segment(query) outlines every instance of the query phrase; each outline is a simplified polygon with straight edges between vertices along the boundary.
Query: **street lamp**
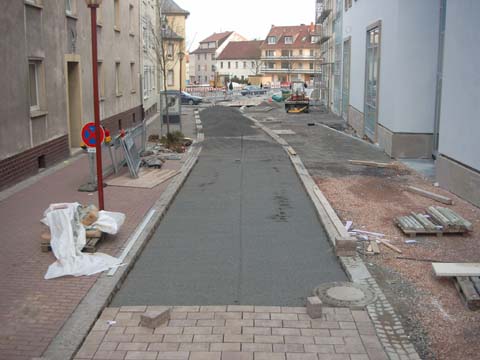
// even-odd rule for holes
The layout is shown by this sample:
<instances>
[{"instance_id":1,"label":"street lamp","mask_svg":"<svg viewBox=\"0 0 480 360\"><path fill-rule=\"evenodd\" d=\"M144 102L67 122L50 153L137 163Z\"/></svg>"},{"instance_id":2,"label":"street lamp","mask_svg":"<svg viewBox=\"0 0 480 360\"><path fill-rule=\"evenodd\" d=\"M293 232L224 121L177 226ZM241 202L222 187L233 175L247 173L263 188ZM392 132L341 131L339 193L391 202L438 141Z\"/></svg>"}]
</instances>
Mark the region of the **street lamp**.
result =
<instances>
[{"instance_id":1,"label":"street lamp","mask_svg":"<svg viewBox=\"0 0 480 360\"><path fill-rule=\"evenodd\" d=\"M180 51L178 54L178 55L180 62L180 74L179 78L180 82L180 92L181 92L183 88L182 87L182 62L184 58L185 54L184 52Z\"/></svg>"},{"instance_id":2,"label":"street lamp","mask_svg":"<svg viewBox=\"0 0 480 360\"><path fill-rule=\"evenodd\" d=\"M96 155L97 179L97 186L99 207L100 211L104 209L103 179L101 147L100 121L99 106L98 77L97 39L97 16L96 11L103 0L85 0L86 4L91 9L91 31L92 53L93 90L94 104L94 118L96 143L95 141Z\"/></svg>"}]
</instances>

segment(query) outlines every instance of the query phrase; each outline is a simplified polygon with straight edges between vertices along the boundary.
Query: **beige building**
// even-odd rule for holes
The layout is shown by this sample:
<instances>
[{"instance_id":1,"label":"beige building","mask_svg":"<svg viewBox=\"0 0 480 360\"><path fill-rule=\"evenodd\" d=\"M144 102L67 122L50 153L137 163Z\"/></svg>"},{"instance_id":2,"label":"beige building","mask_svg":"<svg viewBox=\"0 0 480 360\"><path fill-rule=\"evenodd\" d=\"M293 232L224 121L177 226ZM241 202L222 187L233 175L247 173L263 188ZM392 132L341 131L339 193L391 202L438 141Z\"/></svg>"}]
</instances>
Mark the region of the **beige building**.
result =
<instances>
[{"instance_id":1,"label":"beige building","mask_svg":"<svg viewBox=\"0 0 480 360\"><path fill-rule=\"evenodd\" d=\"M185 46L186 28L186 20L190 13L183 9L172 0L162 0L161 5L161 19L159 22L161 37L163 44L163 49L164 55L160 60L160 77L166 75L166 90L175 90L184 89L186 85L186 50ZM162 79L161 88L164 89L165 87Z\"/></svg>"},{"instance_id":2,"label":"beige building","mask_svg":"<svg viewBox=\"0 0 480 360\"><path fill-rule=\"evenodd\" d=\"M4 188L65 158L81 145L80 129L82 125L93 120L93 107L90 12L83 1L39 0L7 1L0 15L0 29L2 33L0 45L3 61L0 83L5 84L0 91L0 112L2 116L0 127L0 188ZM112 0L103 2L98 12L98 51L100 107L102 123L114 134L121 128L127 128L142 121L142 112L139 73L140 60L139 39L139 0Z\"/></svg>"},{"instance_id":3,"label":"beige building","mask_svg":"<svg viewBox=\"0 0 480 360\"><path fill-rule=\"evenodd\" d=\"M140 35L141 51L140 62L142 95L142 99L145 119L148 120L157 113L159 105L159 94L157 60L157 56L155 40L155 32L157 21L158 5L156 0L142 0L140 3Z\"/></svg>"},{"instance_id":4,"label":"beige building","mask_svg":"<svg viewBox=\"0 0 480 360\"><path fill-rule=\"evenodd\" d=\"M272 26L267 36L260 48L262 52L261 59L263 63L262 72L265 76L271 79L272 84L279 84L296 80L300 80L308 83L313 80L316 73L316 62L318 62L318 45L319 37L313 24L309 25L302 25L296 26Z\"/></svg>"}]
</instances>

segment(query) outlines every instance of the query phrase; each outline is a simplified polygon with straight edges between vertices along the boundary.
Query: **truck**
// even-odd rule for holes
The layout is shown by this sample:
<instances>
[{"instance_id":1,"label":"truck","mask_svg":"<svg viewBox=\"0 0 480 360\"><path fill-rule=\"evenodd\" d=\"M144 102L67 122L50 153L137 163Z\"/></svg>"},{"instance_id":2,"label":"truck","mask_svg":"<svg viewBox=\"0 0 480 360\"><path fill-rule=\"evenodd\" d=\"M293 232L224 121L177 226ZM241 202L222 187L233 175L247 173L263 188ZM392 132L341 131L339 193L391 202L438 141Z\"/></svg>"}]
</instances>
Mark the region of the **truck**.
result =
<instances>
[{"instance_id":1,"label":"truck","mask_svg":"<svg viewBox=\"0 0 480 360\"><path fill-rule=\"evenodd\" d=\"M309 98L306 94L305 89L306 87L303 81L296 80L291 82L291 87L292 91L290 96L285 100L285 109L287 113L303 113L301 112L308 113L309 111Z\"/></svg>"}]
</instances>

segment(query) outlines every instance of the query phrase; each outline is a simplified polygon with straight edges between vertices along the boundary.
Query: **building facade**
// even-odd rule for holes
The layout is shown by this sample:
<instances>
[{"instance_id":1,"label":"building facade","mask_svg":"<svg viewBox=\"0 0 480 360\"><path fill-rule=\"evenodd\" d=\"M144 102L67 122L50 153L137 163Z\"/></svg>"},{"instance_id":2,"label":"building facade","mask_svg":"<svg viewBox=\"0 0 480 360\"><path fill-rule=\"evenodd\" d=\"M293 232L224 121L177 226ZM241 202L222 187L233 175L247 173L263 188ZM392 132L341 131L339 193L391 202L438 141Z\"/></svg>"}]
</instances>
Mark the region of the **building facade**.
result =
<instances>
[{"instance_id":1,"label":"building facade","mask_svg":"<svg viewBox=\"0 0 480 360\"><path fill-rule=\"evenodd\" d=\"M228 31L227 32L217 33L214 34L201 41L198 48L194 51L190 53L190 67L189 71L190 75L190 84L209 84L212 86L218 86L216 76L217 69L216 66L216 59L229 43L233 41L244 41L248 40L236 32Z\"/></svg>"},{"instance_id":2,"label":"building facade","mask_svg":"<svg viewBox=\"0 0 480 360\"><path fill-rule=\"evenodd\" d=\"M266 38L260 47L261 50L262 72L273 84L298 80L310 83L316 74L317 63L320 62L320 53L317 45L320 39L319 34L317 33L315 25L302 25L296 26L272 26Z\"/></svg>"},{"instance_id":3,"label":"building facade","mask_svg":"<svg viewBox=\"0 0 480 360\"><path fill-rule=\"evenodd\" d=\"M261 74L261 51L260 47L263 42L264 41L258 40L252 41L240 41L230 42L221 53L217 56L216 67L217 73L220 79L220 83L225 84L230 79L235 77L240 80L248 80L249 77L256 76Z\"/></svg>"},{"instance_id":4,"label":"building facade","mask_svg":"<svg viewBox=\"0 0 480 360\"><path fill-rule=\"evenodd\" d=\"M162 43L161 58L159 63L160 69L160 75L165 77L165 82L162 78L161 89L174 90L184 89L186 85L186 50L185 46L186 26L186 20L190 13L183 9L172 0L161 0L161 18L159 22L159 32Z\"/></svg>"},{"instance_id":5,"label":"building facade","mask_svg":"<svg viewBox=\"0 0 480 360\"><path fill-rule=\"evenodd\" d=\"M93 120L90 12L83 1L26 0L22 1L7 1L0 17L0 28L3 34L0 41L0 49L4 60L0 80L5 85L0 92L0 109L1 114L0 127L0 188L6 187L67 157L81 145L81 126ZM102 122L114 135L120 128L126 128L142 121L142 107L139 74L140 59L139 40L139 0L118 1L103 1L97 14L100 109Z\"/></svg>"},{"instance_id":6,"label":"building facade","mask_svg":"<svg viewBox=\"0 0 480 360\"><path fill-rule=\"evenodd\" d=\"M332 111L343 116L361 137L367 137L393 158L436 158L437 182L475 204L480 205L480 168L478 135L480 131L480 122L476 120L479 105L480 77L475 68L480 58L480 53L476 45L480 36L474 25L474 16L480 12L480 4L473 0L456 1L444 0L407 1L393 0L386 3L381 0L365 0L359 1L343 0L335 21L341 18L341 26L334 27L333 38L341 37L341 48L334 53L334 70L328 81L334 84L333 101L329 103ZM337 92L335 84L340 85Z\"/></svg>"},{"instance_id":7,"label":"building facade","mask_svg":"<svg viewBox=\"0 0 480 360\"><path fill-rule=\"evenodd\" d=\"M155 40L155 31L157 22L158 4L158 0L142 0L140 3L140 19L141 55L140 59L141 61L140 68L142 76L141 78L142 96L145 119L148 120L157 113L159 106L158 66L158 63Z\"/></svg>"}]
</instances>

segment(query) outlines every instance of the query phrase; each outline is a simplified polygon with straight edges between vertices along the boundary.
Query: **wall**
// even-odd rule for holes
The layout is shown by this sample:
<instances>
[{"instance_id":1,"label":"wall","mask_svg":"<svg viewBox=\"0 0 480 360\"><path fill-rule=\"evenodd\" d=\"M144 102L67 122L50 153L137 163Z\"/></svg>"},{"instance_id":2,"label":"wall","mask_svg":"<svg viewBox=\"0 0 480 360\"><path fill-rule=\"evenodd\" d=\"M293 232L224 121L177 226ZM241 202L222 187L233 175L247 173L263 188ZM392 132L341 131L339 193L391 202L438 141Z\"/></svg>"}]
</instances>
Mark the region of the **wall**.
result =
<instances>
[{"instance_id":1,"label":"wall","mask_svg":"<svg viewBox=\"0 0 480 360\"><path fill-rule=\"evenodd\" d=\"M476 0L447 1L447 8L442 98L439 138L439 152L444 155L480 172L480 144L479 140L480 132L480 75L478 68L480 61L480 34L478 30L478 14L480 14L480 3Z\"/></svg>"},{"instance_id":2,"label":"wall","mask_svg":"<svg viewBox=\"0 0 480 360\"><path fill-rule=\"evenodd\" d=\"M379 91L378 123L393 132L418 133L431 133L433 129L438 34L439 0L425 0L420 2L415 0L390 0L387 5L383 0L356 1L351 8L345 12L343 18L343 30L344 38L351 36L351 59L350 104L360 112L364 111L366 32L368 26L380 20L382 25Z\"/></svg>"}]
</instances>

